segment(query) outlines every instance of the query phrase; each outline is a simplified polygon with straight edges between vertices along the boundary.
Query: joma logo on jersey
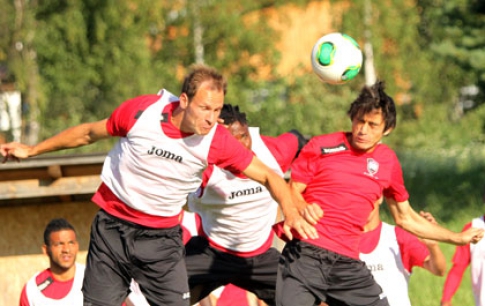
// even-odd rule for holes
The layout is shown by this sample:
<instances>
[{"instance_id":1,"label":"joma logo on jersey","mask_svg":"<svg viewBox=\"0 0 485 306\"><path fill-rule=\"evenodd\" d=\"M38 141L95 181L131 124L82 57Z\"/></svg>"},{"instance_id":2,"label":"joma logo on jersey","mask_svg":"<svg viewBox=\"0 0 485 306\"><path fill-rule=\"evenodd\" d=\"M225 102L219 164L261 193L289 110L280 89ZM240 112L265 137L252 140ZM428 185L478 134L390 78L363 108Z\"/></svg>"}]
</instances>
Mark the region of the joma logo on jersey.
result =
<instances>
[{"instance_id":1,"label":"joma logo on jersey","mask_svg":"<svg viewBox=\"0 0 485 306\"><path fill-rule=\"evenodd\" d=\"M250 195L263 192L263 191L262 187L257 187L255 188L250 188L242 190L235 191L231 192L229 199L231 199L231 200L237 197Z\"/></svg>"},{"instance_id":2,"label":"joma logo on jersey","mask_svg":"<svg viewBox=\"0 0 485 306\"><path fill-rule=\"evenodd\" d=\"M346 143L342 143L338 145L333 147L321 147L321 154L328 154L335 153L347 150L348 149L345 144Z\"/></svg>"},{"instance_id":3,"label":"joma logo on jersey","mask_svg":"<svg viewBox=\"0 0 485 306\"><path fill-rule=\"evenodd\" d=\"M161 157L162 157L176 161L180 163L182 163L183 159L182 157L174 154L174 153L164 150L160 148L155 148L157 147L153 146L152 147L147 153L150 155L155 155Z\"/></svg>"},{"instance_id":4,"label":"joma logo on jersey","mask_svg":"<svg viewBox=\"0 0 485 306\"><path fill-rule=\"evenodd\" d=\"M379 271L384 271L384 265L382 264L368 264L367 267L369 270L374 272Z\"/></svg>"}]
</instances>

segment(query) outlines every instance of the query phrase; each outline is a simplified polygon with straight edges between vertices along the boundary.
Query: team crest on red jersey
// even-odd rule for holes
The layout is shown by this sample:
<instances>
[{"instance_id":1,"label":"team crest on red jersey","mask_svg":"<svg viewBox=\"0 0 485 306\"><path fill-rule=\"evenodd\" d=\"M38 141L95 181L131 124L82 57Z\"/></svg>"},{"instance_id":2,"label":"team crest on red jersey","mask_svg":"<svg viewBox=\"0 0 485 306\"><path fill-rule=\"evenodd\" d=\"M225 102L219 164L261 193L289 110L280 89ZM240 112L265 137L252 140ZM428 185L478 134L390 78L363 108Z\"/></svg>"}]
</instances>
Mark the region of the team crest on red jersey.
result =
<instances>
[{"instance_id":1,"label":"team crest on red jersey","mask_svg":"<svg viewBox=\"0 0 485 306\"><path fill-rule=\"evenodd\" d=\"M379 168L379 163L372 158L367 158L367 170L366 174L370 175L370 176L374 177L377 172L378 172Z\"/></svg>"}]
</instances>

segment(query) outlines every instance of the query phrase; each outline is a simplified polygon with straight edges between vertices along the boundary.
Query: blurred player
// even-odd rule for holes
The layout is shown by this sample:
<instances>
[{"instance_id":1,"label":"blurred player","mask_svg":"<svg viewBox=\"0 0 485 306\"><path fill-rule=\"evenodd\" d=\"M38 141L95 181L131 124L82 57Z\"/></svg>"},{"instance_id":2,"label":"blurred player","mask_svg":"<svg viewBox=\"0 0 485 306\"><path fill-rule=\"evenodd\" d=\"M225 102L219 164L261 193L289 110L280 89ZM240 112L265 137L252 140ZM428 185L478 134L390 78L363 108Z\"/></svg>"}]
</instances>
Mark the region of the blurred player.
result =
<instances>
[{"instance_id":1,"label":"blurred player","mask_svg":"<svg viewBox=\"0 0 485 306\"><path fill-rule=\"evenodd\" d=\"M408 294L408 284L412 271L413 267L421 267L438 276L444 276L446 272L446 259L437 242L433 240L424 239L422 240L400 228L381 221L379 211L380 204L375 206L374 210L370 214L369 219L364 227L364 232L360 244L360 259L364 261L367 267L372 273L376 281L382 288L388 299L390 305L395 306L412 306ZM432 223L436 223L435 219L430 213L420 212L420 215Z\"/></svg>"},{"instance_id":2,"label":"blurred player","mask_svg":"<svg viewBox=\"0 0 485 306\"><path fill-rule=\"evenodd\" d=\"M186 260L192 303L200 300L217 288L231 283L253 293L260 299L270 305L274 305L277 268L280 252L271 246L274 238L272 227L276 220L278 207L266 187L242 174L235 174L215 166L209 166L204 172L202 185L198 192L190 195L188 199L188 209L201 216L201 229L200 236L192 238L186 246ZM246 116L237 106L225 104L219 117L224 120L224 124L231 134L272 170L283 177L305 141L304 137L294 130L276 137L261 136L258 128L248 127Z\"/></svg>"},{"instance_id":3,"label":"blurred player","mask_svg":"<svg viewBox=\"0 0 485 306\"><path fill-rule=\"evenodd\" d=\"M444 286L441 301L441 306L452 306L451 300L459 287L463 277L463 275L468 266L470 266L470 270L473 296L474 296L476 306L485 306L485 243L483 240L475 244L470 244L461 246L457 246L452 260L453 265L448 274ZM482 216L475 218L463 227L463 231L467 231L469 228L476 227L485 229L485 216ZM485 189L482 195L482 202L485 203Z\"/></svg>"}]
</instances>

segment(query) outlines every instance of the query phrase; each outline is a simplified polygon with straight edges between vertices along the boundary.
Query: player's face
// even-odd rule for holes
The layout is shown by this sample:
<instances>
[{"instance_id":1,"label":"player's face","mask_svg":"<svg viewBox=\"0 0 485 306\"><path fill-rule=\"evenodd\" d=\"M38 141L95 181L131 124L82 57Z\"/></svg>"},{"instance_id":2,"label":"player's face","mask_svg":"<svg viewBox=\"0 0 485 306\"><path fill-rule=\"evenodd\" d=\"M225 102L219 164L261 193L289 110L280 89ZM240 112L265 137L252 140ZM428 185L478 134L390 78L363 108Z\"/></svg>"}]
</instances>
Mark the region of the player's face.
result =
<instances>
[{"instance_id":1,"label":"player's face","mask_svg":"<svg viewBox=\"0 0 485 306\"><path fill-rule=\"evenodd\" d=\"M244 124L244 125L239 122L235 121L235 122L225 127L227 127L227 128L234 137L245 147L251 151L252 141L247 124Z\"/></svg>"},{"instance_id":2,"label":"player's face","mask_svg":"<svg viewBox=\"0 0 485 306\"><path fill-rule=\"evenodd\" d=\"M54 273L59 273L68 270L74 266L79 247L75 232L71 230L60 230L62 231L52 232L50 236L50 241L48 246L44 246L44 250L49 257L50 261L51 268Z\"/></svg>"},{"instance_id":3,"label":"player's face","mask_svg":"<svg viewBox=\"0 0 485 306\"><path fill-rule=\"evenodd\" d=\"M224 91L211 88L211 81L204 81L201 85L196 94L190 102L181 100L181 105L185 110L185 114L181 126L181 131L188 133L194 133L200 135L207 135L216 123L224 103Z\"/></svg>"},{"instance_id":4,"label":"player's face","mask_svg":"<svg viewBox=\"0 0 485 306\"><path fill-rule=\"evenodd\" d=\"M372 152L385 134L384 127L385 129L385 122L381 110L376 110L369 113L355 116L355 117L352 121L352 137L350 141L353 148L364 152Z\"/></svg>"}]
</instances>

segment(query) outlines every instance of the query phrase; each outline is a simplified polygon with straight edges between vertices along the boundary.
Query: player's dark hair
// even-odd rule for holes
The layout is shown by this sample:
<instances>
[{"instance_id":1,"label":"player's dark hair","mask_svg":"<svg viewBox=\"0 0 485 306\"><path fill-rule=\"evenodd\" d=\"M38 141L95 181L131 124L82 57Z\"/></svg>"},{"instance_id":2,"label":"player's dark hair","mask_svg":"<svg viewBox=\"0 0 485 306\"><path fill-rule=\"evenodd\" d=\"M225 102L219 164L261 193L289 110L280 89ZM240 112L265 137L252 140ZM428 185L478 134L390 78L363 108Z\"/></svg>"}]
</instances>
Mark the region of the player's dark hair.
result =
<instances>
[{"instance_id":1,"label":"player's dark hair","mask_svg":"<svg viewBox=\"0 0 485 306\"><path fill-rule=\"evenodd\" d=\"M197 92L203 82L208 80L212 80L212 89L218 90L222 90L225 96L227 89L227 82L225 78L214 68L201 64L195 64L190 67L190 71L185 77L182 85L181 92L187 94L188 100L190 102Z\"/></svg>"},{"instance_id":2,"label":"player's dark hair","mask_svg":"<svg viewBox=\"0 0 485 306\"><path fill-rule=\"evenodd\" d=\"M55 218L57 219L52 219L47 225L44 232L44 244L49 246L50 242L50 237L51 233L60 231L65 230L71 230L75 232L76 233L75 229L74 228L66 219L62 218Z\"/></svg>"},{"instance_id":3,"label":"player's dark hair","mask_svg":"<svg viewBox=\"0 0 485 306\"><path fill-rule=\"evenodd\" d=\"M352 121L357 116L367 114L375 110L381 109L385 123L384 132L391 128L395 128L396 124L396 107L393 99L384 92L385 86L384 81L378 81L370 87L368 86L364 86L356 100L351 105L348 114Z\"/></svg>"},{"instance_id":4,"label":"player's dark hair","mask_svg":"<svg viewBox=\"0 0 485 306\"><path fill-rule=\"evenodd\" d=\"M220 114L219 117L220 118L224 120L224 125L230 125L235 122L239 122L242 125L247 125L247 120L246 115L244 112L240 112L239 108L238 106L234 106L230 104L224 104Z\"/></svg>"}]
</instances>

